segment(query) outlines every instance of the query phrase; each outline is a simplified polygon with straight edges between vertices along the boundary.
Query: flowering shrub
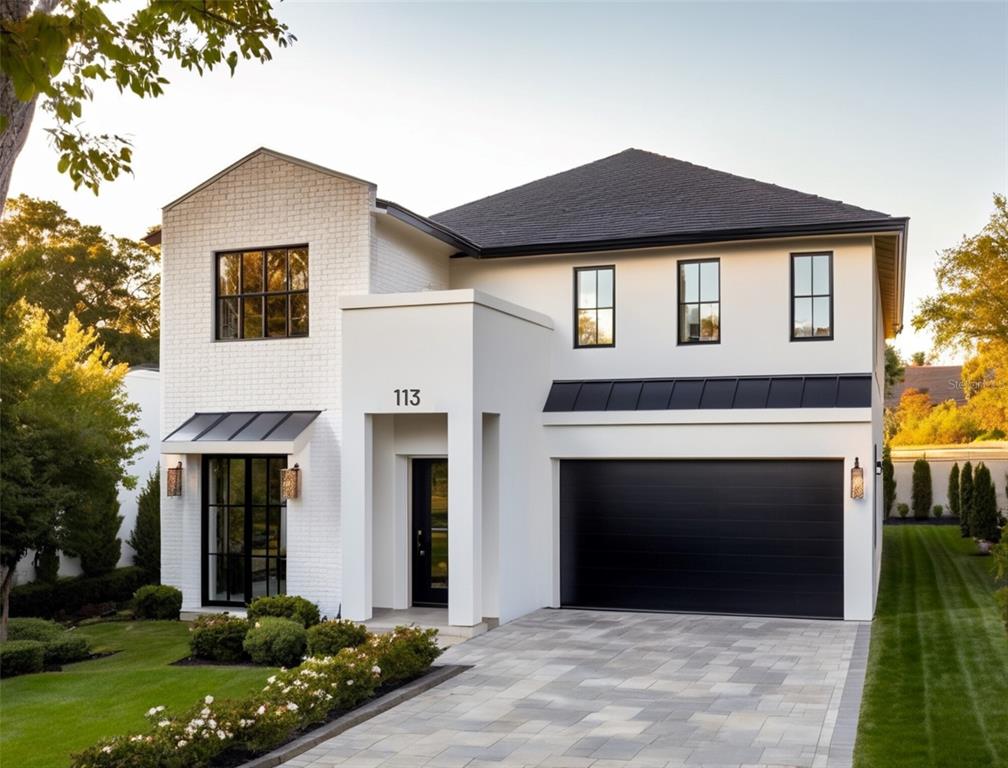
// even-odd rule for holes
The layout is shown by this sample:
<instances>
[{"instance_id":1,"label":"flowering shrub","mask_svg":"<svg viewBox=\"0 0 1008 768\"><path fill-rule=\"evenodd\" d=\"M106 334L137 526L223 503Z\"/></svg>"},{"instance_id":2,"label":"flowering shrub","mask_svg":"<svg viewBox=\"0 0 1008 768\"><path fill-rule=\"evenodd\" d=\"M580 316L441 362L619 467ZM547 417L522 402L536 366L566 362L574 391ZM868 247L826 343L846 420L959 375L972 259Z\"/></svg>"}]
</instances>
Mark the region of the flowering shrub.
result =
<instances>
[{"instance_id":1,"label":"flowering shrub","mask_svg":"<svg viewBox=\"0 0 1008 768\"><path fill-rule=\"evenodd\" d=\"M277 666L295 666L299 664L306 650L307 640L306 630L298 622L288 619L276 617L265 617L255 621L248 631L243 643L243 648L255 664Z\"/></svg>"},{"instance_id":2,"label":"flowering shrub","mask_svg":"<svg viewBox=\"0 0 1008 768\"><path fill-rule=\"evenodd\" d=\"M193 657L224 662L240 661L246 657L243 645L250 623L243 618L221 614L216 615L204 615L197 618L190 628L190 650Z\"/></svg>"},{"instance_id":3,"label":"flowering shrub","mask_svg":"<svg viewBox=\"0 0 1008 768\"><path fill-rule=\"evenodd\" d=\"M263 617L279 617L293 620L299 622L303 627L307 628L319 623L320 619L320 613L317 606L303 597L290 595L276 595L256 598L248 606L247 614L250 621L254 621Z\"/></svg>"},{"instance_id":4,"label":"flowering shrub","mask_svg":"<svg viewBox=\"0 0 1008 768\"><path fill-rule=\"evenodd\" d=\"M146 712L152 726L149 733L120 737L100 743L73 757L73 768L204 768L224 752L262 753L285 743L299 730L324 721L335 711L348 710L371 698L378 686L390 682L377 662L378 657L416 660L432 654L434 632L400 628L375 643L369 642L353 648L344 648L335 655L309 658L298 668L282 671L270 677L262 691L235 702L216 702L210 695L194 708L175 718L160 705Z\"/></svg>"},{"instance_id":5,"label":"flowering shrub","mask_svg":"<svg viewBox=\"0 0 1008 768\"><path fill-rule=\"evenodd\" d=\"M370 636L368 644L376 664L382 669L382 684L390 684L407 680L419 675L431 665L441 652L436 643L437 630L415 627L399 626L389 633Z\"/></svg>"},{"instance_id":6,"label":"flowering shrub","mask_svg":"<svg viewBox=\"0 0 1008 768\"><path fill-rule=\"evenodd\" d=\"M308 651L310 656L323 656L337 654L342 648L359 646L367 641L369 634L364 626L348 620L334 620L322 622L310 628L307 633Z\"/></svg>"}]
</instances>

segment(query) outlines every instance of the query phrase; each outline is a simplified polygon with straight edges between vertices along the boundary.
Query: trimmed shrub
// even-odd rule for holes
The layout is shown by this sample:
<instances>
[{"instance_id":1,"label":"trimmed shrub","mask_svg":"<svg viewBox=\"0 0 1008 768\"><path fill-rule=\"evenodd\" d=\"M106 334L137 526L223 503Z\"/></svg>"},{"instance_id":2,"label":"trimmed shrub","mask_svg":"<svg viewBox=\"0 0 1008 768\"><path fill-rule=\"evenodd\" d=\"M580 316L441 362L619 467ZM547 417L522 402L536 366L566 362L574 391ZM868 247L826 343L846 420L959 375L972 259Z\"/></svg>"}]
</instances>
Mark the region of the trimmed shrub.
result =
<instances>
[{"instance_id":1,"label":"trimmed shrub","mask_svg":"<svg viewBox=\"0 0 1008 768\"><path fill-rule=\"evenodd\" d=\"M307 630L307 648L310 656L331 656L336 654L344 648L359 646L367 641L369 633L364 626L348 620L323 621Z\"/></svg>"},{"instance_id":2,"label":"trimmed shrub","mask_svg":"<svg viewBox=\"0 0 1008 768\"><path fill-rule=\"evenodd\" d=\"M977 468L974 478L973 499L973 509L971 521L971 533L976 539L994 542L999 541L998 517L996 499L996 492L988 469L982 462Z\"/></svg>"},{"instance_id":3,"label":"trimmed shrub","mask_svg":"<svg viewBox=\"0 0 1008 768\"><path fill-rule=\"evenodd\" d=\"M241 617L220 614L199 616L190 629L190 649L192 657L224 662L235 662L246 658L243 644L249 629L249 622Z\"/></svg>"},{"instance_id":4,"label":"trimmed shrub","mask_svg":"<svg viewBox=\"0 0 1008 768\"><path fill-rule=\"evenodd\" d=\"M907 518L910 510L908 505L904 503L899 503L897 506L897 512L900 518Z\"/></svg>"},{"instance_id":5,"label":"trimmed shrub","mask_svg":"<svg viewBox=\"0 0 1008 768\"><path fill-rule=\"evenodd\" d=\"M180 613L183 597L181 591L174 587L163 585L146 585L137 590L133 598L135 616L140 619L171 620L178 620Z\"/></svg>"},{"instance_id":6,"label":"trimmed shrub","mask_svg":"<svg viewBox=\"0 0 1008 768\"><path fill-rule=\"evenodd\" d=\"M55 622L43 619L33 618L16 618L9 619L7 641L32 640L47 643L54 641L64 633L64 628Z\"/></svg>"},{"instance_id":7,"label":"trimmed shrub","mask_svg":"<svg viewBox=\"0 0 1008 768\"><path fill-rule=\"evenodd\" d=\"M34 565L36 580L49 584L57 582L60 562L59 553L55 546L48 546L36 551L34 559Z\"/></svg>"},{"instance_id":8,"label":"trimmed shrub","mask_svg":"<svg viewBox=\"0 0 1008 768\"><path fill-rule=\"evenodd\" d=\"M966 538L970 536L971 528L971 520L973 508L973 470L971 462L967 461L964 465L960 477L960 525L962 537Z\"/></svg>"},{"instance_id":9,"label":"trimmed shrub","mask_svg":"<svg viewBox=\"0 0 1008 768\"><path fill-rule=\"evenodd\" d=\"M937 519L942 517L944 512L944 507L941 505L934 505L931 512L933 518Z\"/></svg>"},{"instance_id":10,"label":"trimmed shrub","mask_svg":"<svg viewBox=\"0 0 1008 768\"><path fill-rule=\"evenodd\" d=\"M137 589L146 583L148 578L142 569L130 565L96 577L63 578L52 584L36 582L12 588L10 596L10 610L12 616L33 616L49 618L62 616L73 617L80 615L85 606L112 603L123 603L130 600Z\"/></svg>"},{"instance_id":11,"label":"trimmed shrub","mask_svg":"<svg viewBox=\"0 0 1008 768\"><path fill-rule=\"evenodd\" d=\"M947 491L947 499L949 511L952 516L956 517L960 517L960 489L959 485L960 471L957 461L951 469L949 475Z\"/></svg>"},{"instance_id":12,"label":"trimmed shrub","mask_svg":"<svg viewBox=\"0 0 1008 768\"><path fill-rule=\"evenodd\" d=\"M156 583L160 581L160 471L158 466L151 474L137 498L137 514L135 526L129 537L128 542L134 553L133 561L135 565L142 568L149 574L152 581Z\"/></svg>"},{"instance_id":13,"label":"trimmed shrub","mask_svg":"<svg viewBox=\"0 0 1008 768\"><path fill-rule=\"evenodd\" d=\"M0 644L0 677L11 677L19 675L41 672L44 667L44 644L36 640L12 640Z\"/></svg>"},{"instance_id":14,"label":"trimmed shrub","mask_svg":"<svg viewBox=\"0 0 1008 768\"><path fill-rule=\"evenodd\" d=\"M299 622L303 627L307 628L318 624L320 620L320 613L318 607L303 597L291 595L278 595L255 598L248 606L247 614L250 621L266 617L277 617L289 619Z\"/></svg>"},{"instance_id":15,"label":"trimmed shrub","mask_svg":"<svg viewBox=\"0 0 1008 768\"><path fill-rule=\"evenodd\" d=\"M912 506L914 518L920 520L927 519L932 507L932 495L930 466L926 459L921 458L916 460L913 466L912 481Z\"/></svg>"},{"instance_id":16,"label":"trimmed shrub","mask_svg":"<svg viewBox=\"0 0 1008 768\"><path fill-rule=\"evenodd\" d=\"M44 663L46 667L55 666L82 661L90 656L90 644L84 636L72 631L64 632L54 640L44 644Z\"/></svg>"},{"instance_id":17,"label":"trimmed shrub","mask_svg":"<svg viewBox=\"0 0 1008 768\"><path fill-rule=\"evenodd\" d=\"M368 644L372 652L375 664L381 669L382 684L392 684L409 680L418 676L428 668L441 653L441 649L436 644L437 629L423 629L416 627L400 626L385 634L372 635Z\"/></svg>"},{"instance_id":18,"label":"trimmed shrub","mask_svg":"<svg viewBox=\"0 0 1008 768\"><path fill-rule=\"evenodd\" d=\"M265 616L255 621L248 631L243 643L243 648L254 663L262 665L289 667L297 666L301 661L307 647L307 634L304 626L293 620L280 617Z\"/></svg>"},{"instance_id":19,"label":"trimmed shrub","mask_svg":"<svg viewBox=\"0 0 1008 768\"><path fill-rule=\"evenodd\" d=\"M112 485L103 493L90 495L67 507L62 514L62 548L65 553L79 557L82 571L86 576L97 576L114 570L121 556L121 541L117 535L124 517L120 513L116 487Z\"/></svg>"},{"instance_id":20,"label":"trimmed shrub","mask_svg":"<svg viewBox=\"0 0 1008 768\"><path fill-rule=\"evenodd\" d=\"M896 497L896 482L890 448L887 446L883 448L882 470L883 482L883 496L884 516L889 517L892 513L893 507Z\"/></svg>"}]
</instances>

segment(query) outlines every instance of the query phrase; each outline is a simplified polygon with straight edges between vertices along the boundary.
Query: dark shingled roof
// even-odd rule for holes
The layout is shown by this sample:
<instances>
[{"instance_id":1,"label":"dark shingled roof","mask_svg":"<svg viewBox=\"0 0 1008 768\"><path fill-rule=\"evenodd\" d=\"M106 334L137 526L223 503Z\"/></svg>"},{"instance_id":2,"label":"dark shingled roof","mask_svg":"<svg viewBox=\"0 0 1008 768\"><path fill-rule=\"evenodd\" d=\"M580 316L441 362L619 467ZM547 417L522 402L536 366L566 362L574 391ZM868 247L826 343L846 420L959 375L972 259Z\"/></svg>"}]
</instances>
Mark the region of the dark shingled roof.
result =
<instances>
[{"instance_id":1,"label":"dark shingled roof","mask_svg":"<svg viewBox=\"0 0 1008 768\"><path fill-rule=\"evenodd\" d=\"M965 404L966 400L964 389L961 382L962 366L906 366L903 381L893 386L885 400L886 407L894 408L898 406L903 393L906 389L913 388L928 394L932 403L937 404L951 399L959 405Z\"/></svg>"},{"instance_id":2,"label":"dark shingled roof","mask_svg":"<svg viewBox=\"0 0 1008 768\"><path fill-rule=\"evenodd\" d=\"M494 249L625 240L632 241L678 237L682 243L716 239L715 235L778 234L783 230L814 231L842 231L845 226L870 222L894 225L906 222L887 214L707 168L638 149L628 150L437 214L429 218L477 244L489 256Z\"/></svg>"}]
</instances>

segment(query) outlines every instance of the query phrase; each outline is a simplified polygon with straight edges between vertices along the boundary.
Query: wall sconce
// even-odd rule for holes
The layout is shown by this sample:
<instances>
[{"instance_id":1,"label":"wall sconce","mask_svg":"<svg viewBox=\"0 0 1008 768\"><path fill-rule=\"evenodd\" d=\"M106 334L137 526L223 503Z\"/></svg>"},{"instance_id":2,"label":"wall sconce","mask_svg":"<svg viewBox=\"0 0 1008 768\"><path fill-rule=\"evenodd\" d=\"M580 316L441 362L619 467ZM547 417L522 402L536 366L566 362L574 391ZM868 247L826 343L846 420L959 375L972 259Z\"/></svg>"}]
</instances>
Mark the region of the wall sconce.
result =
<instances>
[{"instance_id":1,"label":"wall sconce","mask_svg":"<svg viewBox=\"0 0 1008 768\"><path fill-rule=\"evenodd\" d=\"M856 456L854 465L851 471L851 483L850 494L852 499L862 499L864 496L864 477L863 470L859 465L859 461Z\"/></svg>"},{"instance_id":2,"label":"wall sconce","mask_svg":"<svg viewBox=\"0 0 1008 768\"><path fill-rule=\"evenodd\" d=\"M167 470L167 496L182 496L182 463L180 460L175 467L169 467Z\"/></svg>"},{"instance_id":3,"label":"wall sconce","mask_svg":"<svg viewBox=\"0 0 1008 768\"><path fill-rule=\"evenodd\" d=\"M883 476L883 461L877 461L875 471L876 476Z\"/></svg>"},{"instance_id":4,"label":"wall sconce","mask_svg":"<svg viewBox=\"0 0 1008 768\"><path fill-rule=\"evenodd\" d=\"M282 500L295 499L299 498L299 483L300 469L297 463L291 468L286 468L281 470L281 496Z\"/></svg>"}]
</instances>

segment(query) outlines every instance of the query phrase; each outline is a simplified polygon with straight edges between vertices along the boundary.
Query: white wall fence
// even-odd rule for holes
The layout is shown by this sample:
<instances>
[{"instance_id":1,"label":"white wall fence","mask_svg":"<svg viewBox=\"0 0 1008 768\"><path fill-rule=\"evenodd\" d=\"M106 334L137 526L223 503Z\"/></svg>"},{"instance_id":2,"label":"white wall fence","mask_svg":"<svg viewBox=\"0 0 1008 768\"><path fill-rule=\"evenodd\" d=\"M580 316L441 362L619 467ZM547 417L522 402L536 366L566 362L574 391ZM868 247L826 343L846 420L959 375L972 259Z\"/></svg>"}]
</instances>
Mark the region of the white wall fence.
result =
<instances>
[{"instance_id":1,"label":"white wall fence","mask_svg":"<svg viewBox=\"0 0 1008 768\"><path fill-rule=\"evenodd\" d=\"M1008 471L1008 441L993 441L956 445L939 445L892 447L892 458L896 483L896 498L891 515L897 517L896 504L905 503L912 508L912 474L914 462L919 458L925 458L930 465L932 482L933 505L943 505L945 516L950 514L947 496L949 474L953 465L958 462L960 470L968 460L975 470L979 463L984 463L990 471L996 491L998 509L1004 514L1008 508L1008 498L1006 494L1006 475Z\"/></svg>"}]
</instances>

